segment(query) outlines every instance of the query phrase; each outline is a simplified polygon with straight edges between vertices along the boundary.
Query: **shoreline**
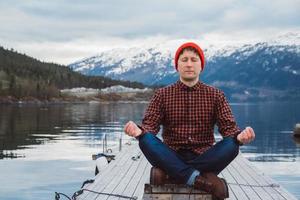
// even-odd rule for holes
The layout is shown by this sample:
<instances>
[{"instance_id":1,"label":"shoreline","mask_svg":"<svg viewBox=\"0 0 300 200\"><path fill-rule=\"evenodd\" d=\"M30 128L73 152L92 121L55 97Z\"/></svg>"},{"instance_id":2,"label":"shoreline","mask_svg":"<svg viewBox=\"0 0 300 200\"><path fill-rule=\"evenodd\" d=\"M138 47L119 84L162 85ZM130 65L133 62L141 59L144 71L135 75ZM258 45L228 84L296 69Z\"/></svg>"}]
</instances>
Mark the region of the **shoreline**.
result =
<instances>
[{"instance_id":1,"label":"shoreline","mask_svg":"<svg viewBox=\"0 0 300 200\"><path fill-rule=\"evenodd\" d=\"M0 105L47 105L68 104L97 104L118 103L149 103L149 102L151 98L152 97L147 95L147 99L146 97L142 98L138 98L134 97L133 98L121 97L115 98L111 96L107 96L107 98L91 97L70 97L66 98L66 97L57 98L41 99L30 97L22 98L18 99L14 97L9 96L5 97L0 97ZM285 100L286 101L272 100L267 101L263 100L265 101L229 101L230 105L251 104L270 103L274 103L279 102L284 103L299 102L294 100L295 101Z\"/></svg>"},{"instance_id":2,"label":"shoreline","mask_svg":"<svg viewBox=\"0 0 300 200\"><path fill-rule=\"evenodd\" d=\"M0 97L0 105L44 105L65 104L93 104L112 103L116 103L114 102L123 103L148 103L150 99L146 98L107 98L103 99L103 98L90 97L78 98L79 97L57 98L41 99L30 97L22 98L18 99L14 97L10 96L6 97Z\"/></svg>"}]
</instances>

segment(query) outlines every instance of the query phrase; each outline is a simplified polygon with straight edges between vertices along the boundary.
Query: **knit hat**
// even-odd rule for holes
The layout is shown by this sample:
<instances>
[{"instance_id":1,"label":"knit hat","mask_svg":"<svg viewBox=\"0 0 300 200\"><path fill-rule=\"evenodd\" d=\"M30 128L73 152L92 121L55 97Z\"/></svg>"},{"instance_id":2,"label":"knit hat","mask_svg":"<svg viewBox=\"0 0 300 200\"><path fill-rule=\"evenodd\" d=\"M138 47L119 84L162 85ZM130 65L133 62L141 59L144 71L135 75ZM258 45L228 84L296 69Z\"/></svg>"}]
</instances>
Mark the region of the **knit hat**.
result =
<instances>
[{"instance_id":1,"label":"knit hat","mask_svg":"<svg viewBox=\"0 0 300 200\"><path fill-rule=\"evenodd\" d=\"M197 51L199 54L201 62L201 71L203 71L205 64L204 54L201 48L195 43L191 42L189 42L182 44L177 50L175 56L175 67L178 72L178 63L179 55L183 49L188 47L192 47L197 50Z\"/></svg>"}]
</instances>

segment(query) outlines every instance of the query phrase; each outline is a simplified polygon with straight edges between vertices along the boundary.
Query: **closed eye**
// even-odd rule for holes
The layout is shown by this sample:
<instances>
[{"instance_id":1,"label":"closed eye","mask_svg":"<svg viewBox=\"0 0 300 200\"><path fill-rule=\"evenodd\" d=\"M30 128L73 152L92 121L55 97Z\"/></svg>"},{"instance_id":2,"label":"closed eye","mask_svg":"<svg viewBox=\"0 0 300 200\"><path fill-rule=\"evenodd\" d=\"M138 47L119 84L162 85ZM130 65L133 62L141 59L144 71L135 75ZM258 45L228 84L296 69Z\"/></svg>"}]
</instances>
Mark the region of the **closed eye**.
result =
<instances>
[{"instance_id":1,"label":"closed eye","mask_svg":"<svg viewBox=\"0 0 300 200\"><path fill-rule=\"evenodd\" d=\"M200 59L196 57L192 57L190 58L192 62L198 62L199 60ZM182 62L186 62L190 59L188 57L184 57L182 58L181 59Z\"/></svg>"}]
</instances>

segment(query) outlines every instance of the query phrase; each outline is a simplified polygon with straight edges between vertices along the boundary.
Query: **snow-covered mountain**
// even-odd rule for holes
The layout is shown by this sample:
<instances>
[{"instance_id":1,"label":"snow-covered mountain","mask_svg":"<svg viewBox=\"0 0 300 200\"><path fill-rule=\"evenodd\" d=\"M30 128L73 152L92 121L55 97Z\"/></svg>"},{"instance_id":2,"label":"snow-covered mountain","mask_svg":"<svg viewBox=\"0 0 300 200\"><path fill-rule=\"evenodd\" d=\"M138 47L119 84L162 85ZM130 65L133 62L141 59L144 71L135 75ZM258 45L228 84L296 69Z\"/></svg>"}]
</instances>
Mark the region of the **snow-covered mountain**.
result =
<instances>
[{"instance_id":1,"label":"snow-covered mountain","mask_svg":"<svg viewBox=\"0 0 300 200\"><path fill-rule=\"evenodd\" d=\"M207 43L202 46L206 57L206 66L200 79L207 83L214 85L223 89L232 97L240 99L246 99L259 97L263 98L274 94L283 96L292 91L294 96L300 97L300 33L288 33L266 41L243 43ZM173 58L176 48L185 41L183 40L171 40L163 43L131 48L115 49L103 52L96 56L81 60L70 65L72 70L88 75L100 75L109 77L115 79L135 81L141 82L147 85L166 85L174 82L179 78L173 66ZM201 41L195 41L201 44Z\"/></svg>"}]
</instances>

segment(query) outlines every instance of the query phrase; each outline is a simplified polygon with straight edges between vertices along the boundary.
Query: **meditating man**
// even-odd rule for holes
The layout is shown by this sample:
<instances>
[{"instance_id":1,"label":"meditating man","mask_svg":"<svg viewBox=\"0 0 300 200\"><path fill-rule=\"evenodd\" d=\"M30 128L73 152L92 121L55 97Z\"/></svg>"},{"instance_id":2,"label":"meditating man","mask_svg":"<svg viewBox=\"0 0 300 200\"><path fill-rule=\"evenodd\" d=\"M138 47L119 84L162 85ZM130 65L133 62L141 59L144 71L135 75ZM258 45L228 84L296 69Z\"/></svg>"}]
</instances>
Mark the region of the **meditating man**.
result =
<instances>
[{"instance_id":1,"label":"meditating man","mask_svg":"<svg viewBox=\"0 0 300 200\"><path fill-rule=\"evenodd\" d=\"M177 50L175 56L175 67L179 74L179 80L175 83L169 86L158 89L152 98L146 111L141 126L130 121L125 125L124 130L127 135L137 138L141 149L148 161L156 168L152 168L153 175L162 176L156 180L161 180L161 184L165 182L164 172L172 179L177 181L211 193L220 200L228 197L228 187L226 181L217 176L237 155L239 151L239 145L245 144L251 142L255 137L255 133L251 127L247 127L243 130L240 130L236 123L229 105L223 92L219 89L205 84L199 80L199 75L203 71L205 64L205 58L202 50L196 43L188 42L180 46ZM215 123L224 139L215 144L214 131ZM156 135L159 131L161 124L163 128L162 134L163 142Z\"/></svg>"}]
</instances>

